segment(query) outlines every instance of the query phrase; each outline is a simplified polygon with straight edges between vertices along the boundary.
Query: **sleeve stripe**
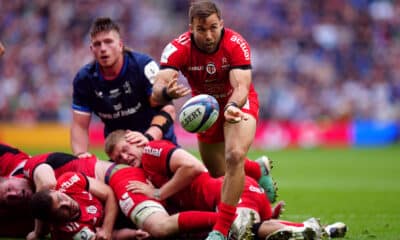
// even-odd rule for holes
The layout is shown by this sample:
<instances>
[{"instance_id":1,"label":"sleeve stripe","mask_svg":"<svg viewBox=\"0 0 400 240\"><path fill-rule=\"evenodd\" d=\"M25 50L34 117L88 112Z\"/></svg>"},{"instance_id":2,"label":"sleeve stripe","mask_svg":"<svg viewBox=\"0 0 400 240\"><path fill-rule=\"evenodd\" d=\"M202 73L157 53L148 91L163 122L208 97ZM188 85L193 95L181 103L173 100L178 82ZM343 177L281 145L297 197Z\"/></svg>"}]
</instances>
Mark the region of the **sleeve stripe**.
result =
<instances>
[{"instance_id":1,"label":"sleeve stripe","mask_svg":"<svg viewBox=\"0 0 400 240\"><path fill-rule=\"evenodd\" d=\"M91 110L87 107L84 107L74 104L73 103L72 108L74 111L75 112L81 114L85 114L89 115L91 114Z\"/></svg>"}]
</instances>

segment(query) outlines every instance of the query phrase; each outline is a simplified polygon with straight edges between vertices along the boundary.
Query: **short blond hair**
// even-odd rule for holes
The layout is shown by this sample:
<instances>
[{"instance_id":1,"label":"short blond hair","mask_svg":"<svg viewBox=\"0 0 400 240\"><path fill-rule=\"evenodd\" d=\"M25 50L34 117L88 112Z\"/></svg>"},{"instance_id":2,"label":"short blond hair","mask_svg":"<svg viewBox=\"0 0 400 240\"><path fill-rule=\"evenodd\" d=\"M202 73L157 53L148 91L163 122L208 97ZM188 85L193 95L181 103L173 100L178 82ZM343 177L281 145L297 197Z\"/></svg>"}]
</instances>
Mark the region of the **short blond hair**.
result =
<instances>
[{"instance_id":1,"label":"short blond hair","mask_svg":"<svg viewBox=\"0 0 400 240\"><path fill-rule=\"evenodd\" d=\"M109 157L114 150L114 149L117 143L123 139L126 133L126 130L115 130L108 135L105 140L105 152Z\"/></svg>"}]
</instances>

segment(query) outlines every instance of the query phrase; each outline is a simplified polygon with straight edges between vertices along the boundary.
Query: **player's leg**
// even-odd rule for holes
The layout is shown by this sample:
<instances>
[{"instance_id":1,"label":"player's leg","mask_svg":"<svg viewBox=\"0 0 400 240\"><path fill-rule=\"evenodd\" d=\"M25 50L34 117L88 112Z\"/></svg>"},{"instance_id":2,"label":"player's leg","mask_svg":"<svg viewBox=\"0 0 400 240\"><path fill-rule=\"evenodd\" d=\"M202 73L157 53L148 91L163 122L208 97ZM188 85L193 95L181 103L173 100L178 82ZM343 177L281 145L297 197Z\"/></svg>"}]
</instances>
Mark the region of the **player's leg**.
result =
<instances>
[{"instance_id":1,"label":"player's leg","mask_svg":"<svg viewBox=\"0 0 400 240\"><path fill-rule=\"evenodd\" d=\"M307 226L303 223L299 223L286 221L276 220L266 220L260 224L256 224L253 231L257 235L259 239L276 240L285 240L296 239L311 240L316 239L318 234L314 228Z\"/></svg>"},{"instance_id":2,"label":"player's leg","mask_svg":"<svg viewBox=\"0 0 400 240\"><path fill-rule=\"evenodd\" d=\"M248 114L248 120L233 124L229 123L224 123L225 152L226 170L221 195L221 201L218 207L219 211L219 217L213 229L213 232L209 235L208 239L221 239L221 236L212 236L216 234L220 234L226 236L235 218L236 207L243 189L245 176L244 165L245 157L252 142L255 134L256 125L256 121L254 117Z\"/></svg>"},{"instance_id":3,"label":"player's leg","mask_svg":"<svg viewBox=\"0 0 400 240\"><path fill-rule=\"evenodd\" d=\"M225 147L224 142L216 143L208 143L200 141L198 141L199 150L201 158L209 172L212 177L217 177L224 176L225 172L226 165L225 162Z\"/></svg>"}]
</instances>

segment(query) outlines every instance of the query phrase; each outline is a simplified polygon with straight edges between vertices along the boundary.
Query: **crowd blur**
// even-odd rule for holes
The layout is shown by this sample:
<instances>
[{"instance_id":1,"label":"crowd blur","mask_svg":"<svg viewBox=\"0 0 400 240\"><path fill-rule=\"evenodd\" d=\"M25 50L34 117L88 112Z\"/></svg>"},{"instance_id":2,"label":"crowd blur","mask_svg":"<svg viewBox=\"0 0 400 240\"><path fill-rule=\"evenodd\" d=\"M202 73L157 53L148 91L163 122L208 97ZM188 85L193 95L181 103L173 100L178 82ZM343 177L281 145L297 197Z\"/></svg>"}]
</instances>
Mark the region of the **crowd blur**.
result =
<instances>
[{"instance_id":1,"label":"crowd blur","mask_svg":"<svg viewBox=\"0 0 400 240\"><path fill-rule=\"evenodd\" d=\"M344 0L231 0L217 2L221 8L225 25L241 33L252 46L253 78L261 103L261 119L293 120L358 119L393 120L398 122L400 115L400 1ZM88 30L95 17L109 16L121 25L126 45L138 51L146 53L158 61L164 46L180 33L188 29L188 0L12 0L0 0L0 39L6 47L6 53L0 60L0 122L26 122L49 121L70 122L72 81L78 69L93 59L89 50Z\"/></svg>"}]
</instances>

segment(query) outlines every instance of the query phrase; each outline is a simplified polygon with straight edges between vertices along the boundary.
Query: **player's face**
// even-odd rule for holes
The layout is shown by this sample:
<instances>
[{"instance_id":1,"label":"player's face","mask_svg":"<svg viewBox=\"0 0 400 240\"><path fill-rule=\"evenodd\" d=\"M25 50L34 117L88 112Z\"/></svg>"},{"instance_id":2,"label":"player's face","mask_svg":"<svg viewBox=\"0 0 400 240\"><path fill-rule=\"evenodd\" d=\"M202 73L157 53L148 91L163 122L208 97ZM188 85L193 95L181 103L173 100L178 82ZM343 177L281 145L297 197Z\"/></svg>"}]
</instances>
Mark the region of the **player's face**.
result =
<instances>
[{"instance_id":1,"label":"player's face","mask_svg":"<svg viewBox=\"0 0 400 240\"><path fill-rule=\"evenodd\" d=\"M115 144L114 151L110 154L110 158L114 161L119 164L126 164L135 167L139 167L141 164L141 149L136 146L138 145L129 143L124 139Z\"/></svg>"},{"instance_id":2,"label":"player's face","mask_svg":"<svg viewBox=\"0 0 400 240\"><path fill-rule=\"evenodd\" d=\"M217 48L221 37L223 25L223 20L218 18L217 14L213 14L206 18L207 19L194 18L192 23L190 25L190 30L193 35L196 46L202 50L208 53L213 53Z\"/></svg>"},{"instance_id":3,"label":"player's face","mask_svg":"<svg viewBox=\"0 0 400 240\"><path fill-rule=\"evenodd\" d=\"M106 68L111 68L117 65L122 59L123 45L119 35L116 31L111 30L107 32L101 32L96 35L91 39L91 43L90 48L96 60L100 65L101 67Z\"/></svg>"},{"instance_id":4,"label":"player's face","mask_svg":"<svg viewBox=\"0 0 400 240\"><path fill-rule=\"evenodd\" d=\"M60 222L64 222L73 221L79 219L81 213L80 210L78 203L66 194L59 191L53 191L50 193L52 200L53 198L53 216L52 216L54 221Z\"/></svg>"},{"instance_id":5,"label":"player's face","mask_svg":"<svg viewBox=\"0 0 400 240\"><path fill-rule=\"evenodd\" d=\"M28 181L28 180L21 178L13 177L9 177L11 178L4 178L0 183L0 197L1 199L5 204L13 206L26 203L31 199L32 193L32 188Z\"/></svg>"}]
</instances>

